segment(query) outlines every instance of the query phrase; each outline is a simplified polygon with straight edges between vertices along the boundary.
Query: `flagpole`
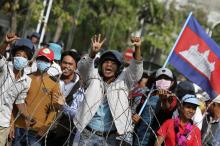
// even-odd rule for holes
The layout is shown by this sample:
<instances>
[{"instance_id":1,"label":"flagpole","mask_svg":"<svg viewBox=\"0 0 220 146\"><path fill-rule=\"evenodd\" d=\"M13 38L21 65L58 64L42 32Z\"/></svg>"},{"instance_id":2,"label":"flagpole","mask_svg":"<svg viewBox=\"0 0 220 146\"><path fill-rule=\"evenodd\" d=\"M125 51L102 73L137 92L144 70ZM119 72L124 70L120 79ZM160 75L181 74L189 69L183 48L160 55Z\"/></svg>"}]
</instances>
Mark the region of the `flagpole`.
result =
<instances>
[{"instance_id":1,"label":"flagpole","mask_svg":"<svg viewBox=\"0 0 220 146\"><path fill-rule=\"evenodd\" d=\"M145 101L140 110L138 113L138 114L140 117L142 113L147 103L147 102L151 95L154 90L153 89L153 84L147 96L145 96L145 93L144 95L146 98Z\"/></svg>"},{"instance_id":2,"label":"flagpole","mask_svg":"<svg viewBox=\"0 0 220 146\"><path fill-rule=\"evenodd\" d=\"M167 64L176 46L183 32L187 25L187 24L189 21L192 15L192 12L190 12L188 16L182 29L181 30L181 31L178 36L176 41L175 42L175 43L172 48L163 66L163 68L166 67ZM150 97L152 92L153 92L153 87L152 87L149 92L145 101L138 114L140 116L142 113L146 105L149 98Z\"/></svg>"},{"instance_id":3,"label":"flagpole","mask_svg":"<svg viewBox=\"0 0 220 146\"><path fill-rule=\"evenodd\" d=\"M168 63L169 60L178 42L183 32L187 25L187 24L189 21L192 15L192 12L190 12L183 27L181 30L181 31L178 36L175 42L175 43L172 48L163 66L164 69Z\"/></svg>"}]
</instances>

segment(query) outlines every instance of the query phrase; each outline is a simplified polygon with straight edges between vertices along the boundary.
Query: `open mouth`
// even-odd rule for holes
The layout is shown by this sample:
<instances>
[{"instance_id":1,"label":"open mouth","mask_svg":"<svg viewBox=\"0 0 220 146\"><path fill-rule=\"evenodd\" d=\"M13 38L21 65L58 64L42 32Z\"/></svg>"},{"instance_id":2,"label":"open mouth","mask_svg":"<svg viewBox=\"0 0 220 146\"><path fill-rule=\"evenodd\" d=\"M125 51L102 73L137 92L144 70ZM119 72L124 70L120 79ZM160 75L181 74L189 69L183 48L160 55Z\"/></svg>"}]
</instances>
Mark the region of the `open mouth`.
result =
<instances>
[{"instance_id":1,"label":"open mouth","mask_svg":"<svg viewBox=\"0 0 220 146\"><path fill-rule=\"evenodd\" d=\"M65 73L69 71L66 67L63 71L63 73Z\"/></svg>"},{"instance_id":2,"label":"open mouth","mask_svg":"<svg viewBox=\"0 0 220 146\"><path fill-rule=\"evenodd\" d=\"M66 67L63 71L63 73L68 73L73 70L70 70L72 69L67 68Z\"/></svg>"},{"instance_id":3,"label":"open mouth","mask_svg":"<svg viewBox=\"0 0 220 146\"><path fill-rule=\"evenodd\" d=\"M105 72L109 74L110 73L112 72L112 69L108 68L104 70L106 71Z\"/></svg>"}]
</instances>

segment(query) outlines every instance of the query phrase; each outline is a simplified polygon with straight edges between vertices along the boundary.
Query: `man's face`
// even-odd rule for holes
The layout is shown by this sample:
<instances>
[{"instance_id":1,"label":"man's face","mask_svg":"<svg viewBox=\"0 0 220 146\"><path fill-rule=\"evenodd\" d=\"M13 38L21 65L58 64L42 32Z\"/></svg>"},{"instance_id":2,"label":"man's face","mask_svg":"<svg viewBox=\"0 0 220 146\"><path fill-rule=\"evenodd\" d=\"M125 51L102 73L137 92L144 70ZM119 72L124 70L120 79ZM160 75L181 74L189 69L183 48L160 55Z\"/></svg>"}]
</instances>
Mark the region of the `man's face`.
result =
<instances>
[{"instance_id":1,"label":"man's face","mask_svg":"<svg viewBox=\"0 0 220 146\"><path fill-rule=\"evenodd\" d=\"M144 88L145 87L148 80L148 78L142 78L139 84L139 88L140 87Z\"/></svg>"},{"instance_id":2,"label":"man's face","mask_svg":"<svg viewBox=\"0 0 220 146\"><path fill-rule=\"evenodd\" d=\"M214 103L209 103L211 104L208 109L208 112L213 116L215 116L218 112L219 114L220 108L220 104L213 102Z\"/></svg>"},{"instance_id":3,"label":"man's face","mask_svg":"<svg viewBox=\"0 0 220 146\"><path fill-rule=\"evenodd\" d=\"M38 38L33 36L32 38L31 36L31 40L33 44L37 44L39 40Z\"/></svg>"},{"instance_id":4,"label":"man's face","mask_svg":"<svg viewBox=\"0 0 220 146\"><path fill-rule=\"evenodd\" d=\"M118 68L118 66L116 62L111 60L105 60L102 65L102 70L103 76L107 81L110 80L114 79L116 77L116 73Z\"/></svg>"},{"instance_id":5,"label":"man's face","mask_svg":"<svg viewBox=\"0 0 220 146\"><path fill-rule=\"evenodd\" d=\"M187 103L183 103L181 110L182 111L182 115L187 119L191 119L194 115L196 111L197 106L193 104Z\"/></svg>"},{"instance_id":6,"label":"man's face","mask_svg":"<svg viewBox=\"0 0 220 146\"><path fill-rule=\"evenodd\" d=\"M15 57L23 57L27 59L28 59L28 57L27 53L23 50L19 50L15 52Z\"/></svg>"},{"instance_id":7,"label":"man's face","mask_svg":"<svg viewBox=\"0 0 220 146\"><path fill-rule=\"evenodd\" d=\"M65 76L69 76L73 74L76 69L76 62L75 61L71 56L67 55L66 57L65 55L61 63L61 70L63 71L63 75Z\"/></svg>"}]
</instances>

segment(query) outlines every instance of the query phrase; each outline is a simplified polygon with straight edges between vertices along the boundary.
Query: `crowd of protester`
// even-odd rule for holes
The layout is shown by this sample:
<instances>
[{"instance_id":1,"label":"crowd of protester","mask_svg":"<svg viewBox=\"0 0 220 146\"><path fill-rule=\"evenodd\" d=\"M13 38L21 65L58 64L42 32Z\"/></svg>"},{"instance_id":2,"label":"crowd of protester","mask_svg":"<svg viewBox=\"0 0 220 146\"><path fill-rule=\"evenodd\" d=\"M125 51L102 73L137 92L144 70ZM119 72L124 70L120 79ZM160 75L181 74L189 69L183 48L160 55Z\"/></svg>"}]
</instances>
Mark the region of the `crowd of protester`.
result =
<instances>
[{"instance_id":1,"label":"crowd of protester","mask_svg":"<svg viewBox=\"0 0 220 146\"><path fill-rule=\"evenodd\" d=\"M0 48L0 146L81 146L163 146L220 146L220 95L214 99L206 100L199 97L192 82L186 80L182 81L178 81L175 74L169 69L164 67L158 69L154 71L147 71L143 69L143 59L141 55L141 37L136 37L130 38L133 48L124 54L116 50L108 50L101 53L102 47L106 40L99 35L94 35L91 39L91 46L88 46L88 53L82 55L72 48L64 49L64 46L55 42L46 43L43 47L38 48L40 35L35 32L26 38L21 38L14 33L7 33L4 41Z\"/></svg>"}]
</instances>

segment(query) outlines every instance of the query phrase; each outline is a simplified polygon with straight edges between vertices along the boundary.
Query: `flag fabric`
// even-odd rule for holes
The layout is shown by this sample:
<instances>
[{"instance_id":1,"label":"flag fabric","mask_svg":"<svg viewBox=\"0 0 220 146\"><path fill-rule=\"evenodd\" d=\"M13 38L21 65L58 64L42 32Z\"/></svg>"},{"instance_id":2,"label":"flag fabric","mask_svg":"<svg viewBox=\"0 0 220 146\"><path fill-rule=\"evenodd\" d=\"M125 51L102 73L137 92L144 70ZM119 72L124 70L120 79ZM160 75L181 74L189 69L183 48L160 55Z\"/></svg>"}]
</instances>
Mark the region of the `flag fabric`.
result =
<instances>
[{"instance_id":1,"label":"flag fabric","mask_svg":"<svg viewBox=\"0 0 220 146\"><path fill-rule=\"evenodd\" d=\"M212 40L194 17L191 15L189 19L186 23L185 27L180 35L179 39L169 59L169 63L173 66L188 79L195 83L199 86L205 91L209 94L210 98L214 98L218 95L220 95L220 47L216 44L214 40Z\"/></svg>"}]
</instances>

